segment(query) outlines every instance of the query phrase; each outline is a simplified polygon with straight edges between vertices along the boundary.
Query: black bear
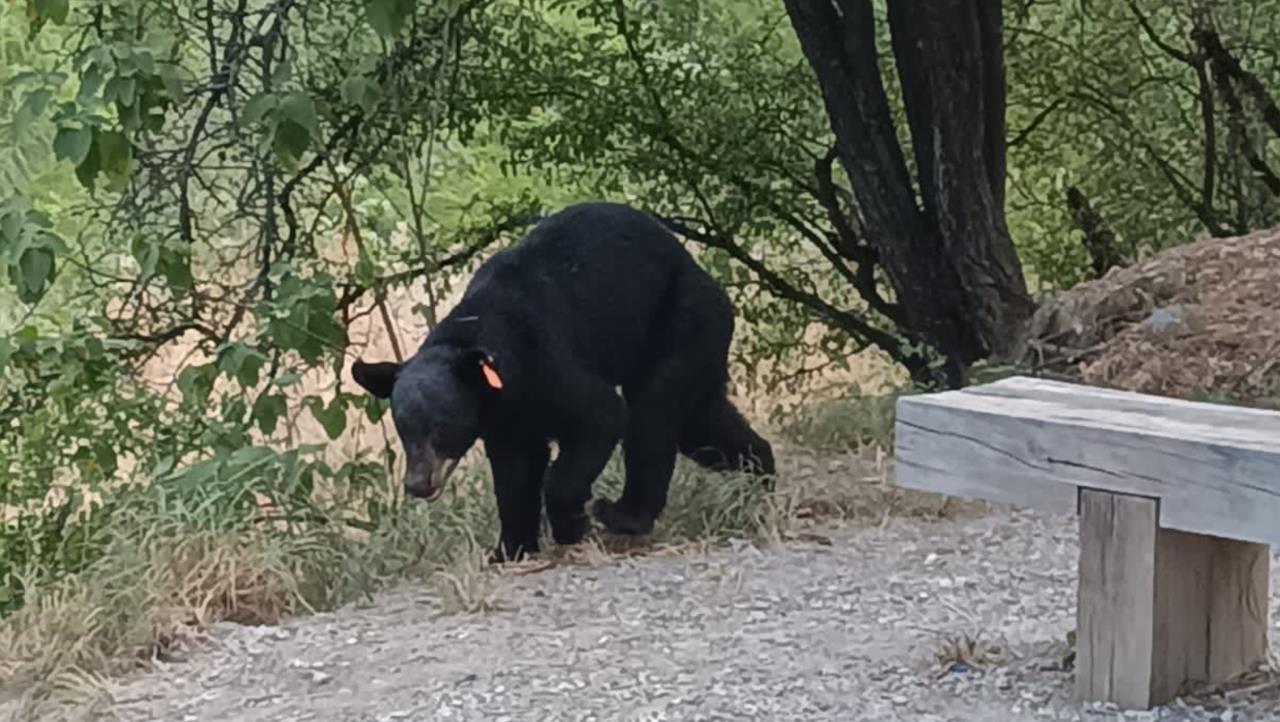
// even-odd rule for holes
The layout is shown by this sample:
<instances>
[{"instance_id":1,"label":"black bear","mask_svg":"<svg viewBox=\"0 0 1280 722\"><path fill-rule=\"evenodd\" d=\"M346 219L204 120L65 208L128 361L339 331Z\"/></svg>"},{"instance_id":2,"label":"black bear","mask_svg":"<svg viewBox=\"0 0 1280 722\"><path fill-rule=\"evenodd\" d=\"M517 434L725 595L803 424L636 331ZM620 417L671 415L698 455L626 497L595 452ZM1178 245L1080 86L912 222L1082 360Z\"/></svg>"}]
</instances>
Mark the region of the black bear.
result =
<instances>
[{"instance_id":1,"label":"black bear","mask_svg":"<svg viewBox=\"0 0 1280 722\"><path fill-rule=\"evenodd\" d=\"M620 500L596 499L591 512L610 533L647 534L665 505L677 451L715 470L748 469L768 478L775 472L771 445L754 431L726 397L728 352L734 328L734 312L728 297L662 224L646 213L614 202L573 205L542 220L519 242L480 265L459 303L429 334L419 350L405 364L355 362L353 378L374 396L391 399L391 413L406 454L405 493L424 498L436 497L453 467L477 440L482 440L491 466L501 526L497 558L513 559L537 551L543 500L555 542L568 545L580 541L589 527L585 509L593 484L621 438L624 447L625 485ZM549 441L558 443L558 457L549 465Z\"/></svg>"}]
</instances>

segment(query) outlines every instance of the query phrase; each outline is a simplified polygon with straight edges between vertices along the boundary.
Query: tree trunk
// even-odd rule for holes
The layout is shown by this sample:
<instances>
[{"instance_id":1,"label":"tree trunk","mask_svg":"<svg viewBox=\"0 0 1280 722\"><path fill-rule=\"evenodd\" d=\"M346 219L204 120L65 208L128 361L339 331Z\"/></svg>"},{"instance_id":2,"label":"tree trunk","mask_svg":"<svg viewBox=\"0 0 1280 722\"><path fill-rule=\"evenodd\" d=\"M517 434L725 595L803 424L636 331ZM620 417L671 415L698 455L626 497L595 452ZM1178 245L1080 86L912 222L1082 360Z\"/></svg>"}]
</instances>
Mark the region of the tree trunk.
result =
<instances>
[{"instance_id":1,"label":"tree trunk","mask_svg":"<svg viewBox=\"0 0 1280 722\"><path fill-rule=\"evenodd\" d=\"M803 50L819 82L843 164L864 217L868 240L875 246L912 332L941 351L954 364L965 366L990 354L1007 358L1015 348L1023 326L1034 310L1004 218L1005 155L1002 20L1000 5L982 0L889 0L889 14L893 51L900 79L915 162L918 194L895 130L877 60L874 15L870 0L786 0L787 9Z\"/></svg>"}]
</instances>

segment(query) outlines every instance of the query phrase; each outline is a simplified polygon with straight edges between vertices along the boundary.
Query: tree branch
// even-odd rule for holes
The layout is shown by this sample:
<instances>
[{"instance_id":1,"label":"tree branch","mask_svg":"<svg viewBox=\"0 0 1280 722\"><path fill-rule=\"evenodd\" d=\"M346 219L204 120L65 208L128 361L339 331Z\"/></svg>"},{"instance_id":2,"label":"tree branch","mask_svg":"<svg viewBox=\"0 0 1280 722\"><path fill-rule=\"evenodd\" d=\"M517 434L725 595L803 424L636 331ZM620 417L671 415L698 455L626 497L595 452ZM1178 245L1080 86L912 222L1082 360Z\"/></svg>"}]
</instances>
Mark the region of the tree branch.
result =
<instances>
[{"instance_id":1,"label":"tree branch","mask_svg":"<svg viewBox=\"0 0 1280 722\"><path fill-rule=\"evenodd\" d=\"M479 238L463 248L439 260L382 277L367 285L353 282L344 284L337 306L338 310L345 310L360 299L367 292L400 285L420 276L424 276L464 264L479 254L505 233L530 225L539 219L538 214L522 213L512 216L486 230Z\"/></svg>"},{"instance_id":2,"label":"tree branch","mask_svg":"<svg viewBox=\"0 0 1280 722\"><path fill-rule=\"evenodd\" d=\"M796 287L764 264L753 257L737 244L725 238L695 229L684 220L654 214L657 218L673 232L707 246L721 249L755 273L772 295L804 306L821 318L850 334L862 349L873 344L885 352L896 361L910 367L916 361L905 350L900 339L889 333L875 327L855 315L835 307L814 294Z\"/></svg>"},{"instance_id":3,"label":"tree branch","mask_svg":"<svg viewBox=\"0 0 1280 722\"><path fill-rule=\"evenodd\" d=\"M1259 108L1263 120L1279 138L1280 136L1280 110L1274 98L1256 76L1243 68L1239 61L1224 47L1218 34L1211 29L1200 27L1193 31L1193 37L1207 55L1210 62L1221 75L1239 83Z\"/></svg>"},{"instance_id":4,"label":"tree branch","mask_svg":"<svg viewBox=\"0 0 1280 722\"><path fill-rule=\"evenodd\" d=\"M1045 107L1038 111L1024 128L1008 142L1008 147L1012 148L1017 147L1027 141L1031 134L1057 110L1063 105L1063 98L1058 98Z\"/></svg>"}]
</instances>

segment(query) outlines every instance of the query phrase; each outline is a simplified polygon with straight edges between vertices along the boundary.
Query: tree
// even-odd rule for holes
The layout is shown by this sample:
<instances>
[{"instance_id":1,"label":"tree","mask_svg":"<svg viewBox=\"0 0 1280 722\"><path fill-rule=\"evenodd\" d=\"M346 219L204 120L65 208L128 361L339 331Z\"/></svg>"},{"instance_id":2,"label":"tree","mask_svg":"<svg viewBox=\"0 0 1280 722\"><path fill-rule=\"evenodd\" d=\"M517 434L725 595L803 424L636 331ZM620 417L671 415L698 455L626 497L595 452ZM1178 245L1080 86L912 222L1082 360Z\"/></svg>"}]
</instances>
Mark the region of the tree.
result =
<instances>
[{"instance_id":1,"label":"tree","mask_svg":"<svg viewBox=\"0 0 1280 722\"><path fill-rule=\"evenodd\" d=\"M1280 137L1266 122L1268 101L1280 86L1280 66L1275 62L1280 26L1280 2L1263 0L1229 3L1172 3L1144 0L1109 3L1038 3L1021 0L1007 4L1005 43L1008 80L1009 222L1022 259L1038 283L1061 290L1091 277L1087 244L1103 239L1080 227L1074 188L1108 232L1122 258L1131 259L1162 251L1203 235L1235 235L1280 223L1280 169L1274 160Z\"/></svg>"},{"instance_id":2,"label":"tree","mask_svg":"<svg viewBox=\"0 0 1280 722\"><path fill-rule=\"evenodd\" d=\"M625 199L664 218L730 292L744 326L735 343L735 358L748 392L756 382L774 390L801 391L817 373L845 367L862 351L878 350L922 383L936 376L935 357L902 334L902 308L888 298L875 251L856 230L847 186L836 160L821 100L782 7L771 0L683 3L547 1L495 4L471 81L488 120L511 153L514 168L545 169L559 186L574 187L581 196Z\"/></svg>"},{"instance_id":3,"label":"tree","mask_svg":"<svg viewBox=\"0 0 1280 722\"><path fill-rule=\"evenodd\" d=\"M851 182L865 235L878 254L912 333L937 347L947 357L949 382L959 383L966 366L990 354L1006 356L1014 350L1022 327L1034 309L1004 216L1006 171L1004 71L1001 4L974 0L890 1L888 16L893 51L913 152L915 181L899 140L878 61L875 14L870 0L837 0L821 3L787 0L786 6L800 43L821 87L841 161Z\"/></svg>"}]
</instances>

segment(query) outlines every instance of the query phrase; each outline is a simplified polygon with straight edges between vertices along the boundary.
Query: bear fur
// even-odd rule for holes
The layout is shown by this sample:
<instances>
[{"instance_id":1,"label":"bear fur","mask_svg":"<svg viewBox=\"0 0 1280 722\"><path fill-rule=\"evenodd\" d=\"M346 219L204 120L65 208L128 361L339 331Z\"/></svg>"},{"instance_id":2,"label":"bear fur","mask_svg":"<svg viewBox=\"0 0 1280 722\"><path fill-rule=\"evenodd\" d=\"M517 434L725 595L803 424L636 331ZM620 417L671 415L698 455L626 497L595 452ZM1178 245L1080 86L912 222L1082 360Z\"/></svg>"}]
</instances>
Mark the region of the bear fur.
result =
<instances>
[{"instance_id":1,"label":"bear fur","mask_svg":"<svg viewBox=\"0 0 1280 722\"><path fill-rule=\"evenodd\" d=\"M752 429L726 397L729 346L734 329L734 311L726 294L661 223L647 213L619 204L598 202L571 206L542 220L519 242L481 264L456 307L432 330L418 351L405 364L356 362L351 371L357 382L375 396L390 399L393 419L406 452L406 493L429 498L439 493L452 466L478 439L483 443L491 468L501 526L497 557L510 560L537 551L543 504L557 544L576 544L589 529L586 507L594 483L621 440L624 449L625 485L619 500L597 499L590 509L608 532L646 535L665 506L677 452L715 470L747 469L768 478L775 472L771 445ZM551 440L560 447L556 460L549 462Z\"/></svg>"}]
</instances>

